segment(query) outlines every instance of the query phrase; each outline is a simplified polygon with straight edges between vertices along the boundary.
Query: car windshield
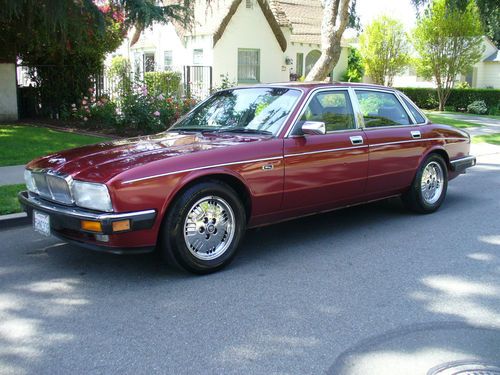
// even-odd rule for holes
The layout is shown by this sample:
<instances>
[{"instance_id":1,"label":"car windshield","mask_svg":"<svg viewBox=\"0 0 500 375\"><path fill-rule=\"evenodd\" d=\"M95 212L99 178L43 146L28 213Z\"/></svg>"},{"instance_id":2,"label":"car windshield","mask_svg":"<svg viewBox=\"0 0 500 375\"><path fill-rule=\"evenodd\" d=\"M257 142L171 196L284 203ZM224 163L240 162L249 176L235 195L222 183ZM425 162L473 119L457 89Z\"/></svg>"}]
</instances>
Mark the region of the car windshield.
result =
<instances>
[{"instance_id":1,"label":"car windshield","mask_svg":"<svg viewBox=\"0 0 500 375\"><path fill-rule=\"evenodd\" d=\"M217 93L188 114L168 130L173 131L204 131L250 133L276 135L300 96L300 91L286 88L244 88L221 91Z\"/></svg>"}]
</instances>

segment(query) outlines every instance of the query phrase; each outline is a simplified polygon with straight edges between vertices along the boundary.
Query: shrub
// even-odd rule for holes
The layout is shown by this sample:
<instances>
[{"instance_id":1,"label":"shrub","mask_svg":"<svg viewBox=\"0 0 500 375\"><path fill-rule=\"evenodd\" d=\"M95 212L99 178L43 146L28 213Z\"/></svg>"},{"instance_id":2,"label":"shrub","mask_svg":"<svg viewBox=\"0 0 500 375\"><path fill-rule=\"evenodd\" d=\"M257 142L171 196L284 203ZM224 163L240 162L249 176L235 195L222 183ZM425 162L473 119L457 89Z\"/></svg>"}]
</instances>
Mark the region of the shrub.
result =
<instances>
[{"instance_id":1,"label":"shrub","mask_svg":"<svg viewBox=\"0 0 500 375\"><path fill-rule=\"evenodd\" d=\"M480 100L478 100L473 102L467 106L467 112L475 114L485 114L488 110L484 101Z\"/></svg>"},{"instance_id":2,"label":"shrub","mask_svg":"<svg viewBox=\"0 0 500 375\"><path fill-rule=\"evenodd\" d=\"M167 71L162 72L146 72L144 75L144 82L148 90L151 94L156 96L160 94L166 96L178 96L180 89L181 78L181 74L177 72Z\"/></svg>"},{"instance_id":3,"label":"shrub","mask_svg":"<svg viewBox=\"0 0 500 375\"><path fill-rule=\"evenodd\" d=\"M115 103L111 101L108 97L104 95L99 97L95 97L93 89L90 88L87 95L84 95L77 105L76 103L71 105L71 116L87 126L98 128L113 127L117 125L117 107Z\"/></svg>"},{"instance_id":4,"label":"shrub","mask_svg":"<svg viewBox=\"0 0 500 375\"><path fill-rule=\"evenodd\" d=\"M500 90L496 89L452 89L449 97L447 101L447 107L452 108L456 111L465 111L470 103L480 100L484 101L485 104L489 111L491 111L498 108L500 104ZM430 88L397 88L403 92L417 104L421 109L434 109L438 107L438 101L436 89Z\"/></svg>"}]
</instances>

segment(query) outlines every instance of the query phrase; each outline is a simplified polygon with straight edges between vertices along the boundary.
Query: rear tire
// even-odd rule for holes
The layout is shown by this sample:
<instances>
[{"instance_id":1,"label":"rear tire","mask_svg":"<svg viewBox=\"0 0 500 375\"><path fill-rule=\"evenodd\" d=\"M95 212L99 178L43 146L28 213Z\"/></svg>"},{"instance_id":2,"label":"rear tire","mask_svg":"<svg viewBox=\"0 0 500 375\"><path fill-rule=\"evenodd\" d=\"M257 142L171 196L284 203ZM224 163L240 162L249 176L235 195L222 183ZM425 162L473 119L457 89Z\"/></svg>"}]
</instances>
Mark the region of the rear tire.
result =
<instances>
[{"instance_id":1,"label":"rear tire","mask_svg":"<svg viewBox=\"0 0 500 375\"><path fill-rule=\"evenodd\" d=\"M434 212L440 207L444 200L446 195L448 183L448 172L446 164L442 157L437 154L430 154L422 163L418 170L410 189L402 195L402 200L407 208L415 212L426 214Z\"/></svg>"},{"instance_id":2,"label":"rear tire","mask_svg":"<svg viewBox=\"0 0 500 375\"><path fill-rule=\"evenodd\" d=\"M199 274L205 274L217 271L228 265L234 258L240 241L246 229L246 216L244 207L238 195L230 186L218 181L210 181L193 185L178 196L166 214L160 236L160 248L163 256L169 263L191 272Z\"/></svg>"}]
</instances>

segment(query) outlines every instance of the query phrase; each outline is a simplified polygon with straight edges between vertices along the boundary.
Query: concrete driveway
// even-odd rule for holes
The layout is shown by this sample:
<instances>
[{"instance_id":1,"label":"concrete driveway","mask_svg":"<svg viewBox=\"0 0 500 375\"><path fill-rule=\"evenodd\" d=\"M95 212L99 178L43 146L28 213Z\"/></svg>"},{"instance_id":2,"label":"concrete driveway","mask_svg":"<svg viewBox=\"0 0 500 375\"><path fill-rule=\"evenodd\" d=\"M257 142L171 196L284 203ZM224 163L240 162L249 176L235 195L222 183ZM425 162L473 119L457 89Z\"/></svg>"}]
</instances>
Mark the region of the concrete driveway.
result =
<instances>
[{"instance_id":1,"label":"concrete driveway","mask_svg":"<svg viewBox=\"0 0 500 375\"><path fill-rule=\"evenodd\" d=\"M427 374L430 368L459 360L482 361L492 365L500 361L500 157L498 146L476 148L480 164L450 183L447 199L437 214L422 216L408 213L394 200L334 212L248 232L238 258L228 269L213 275L198 277L164 268L154 255L118 256L94 253L36 235L28 226L0 231L0 374L325 374L355 375L366 374Z\"/></svg>"}]
</instances>

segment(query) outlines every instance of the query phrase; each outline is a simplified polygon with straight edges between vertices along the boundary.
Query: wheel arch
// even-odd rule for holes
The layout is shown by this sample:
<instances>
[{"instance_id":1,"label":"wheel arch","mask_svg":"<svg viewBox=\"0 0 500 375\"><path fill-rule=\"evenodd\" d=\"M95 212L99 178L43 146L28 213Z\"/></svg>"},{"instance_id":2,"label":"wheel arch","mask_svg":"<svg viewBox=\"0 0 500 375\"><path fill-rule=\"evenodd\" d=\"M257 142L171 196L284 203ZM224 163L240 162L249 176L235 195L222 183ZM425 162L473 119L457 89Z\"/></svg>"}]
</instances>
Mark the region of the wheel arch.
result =
<instances>
[{"instance_id":1,"label":"wheel arch","mask_svg":"<svg viewBox=\"0 0 500 375\"><path fill-rule=\"evenodd\" d=\"M241 200L245 209L245 213L247 221L248 222L251 216L252 208L252 195L250 190L241 177L227 171L217 170L219 171L207 171L201 174L190 174L181 179L176 189L174 189L166 200L161 214L163 219L172 203L186 190L199 183L211 181L219 181L233 188Z\"/></svg>"},{"instance_id":2,"label":"wheel arch","mask_svg":"<svg viewBox=\"0 0 500 375\"><path fill-rule=\"evenodd\" d=\"M446 166L448 170L448 172L451 171L451 165L449 156L445 149L441 147L436 147L429 150L422 156L419 162L419 167L425 159L430 155L432 154L436 154L442 157L446 164Z\"/></svg>"}]
</instances>

